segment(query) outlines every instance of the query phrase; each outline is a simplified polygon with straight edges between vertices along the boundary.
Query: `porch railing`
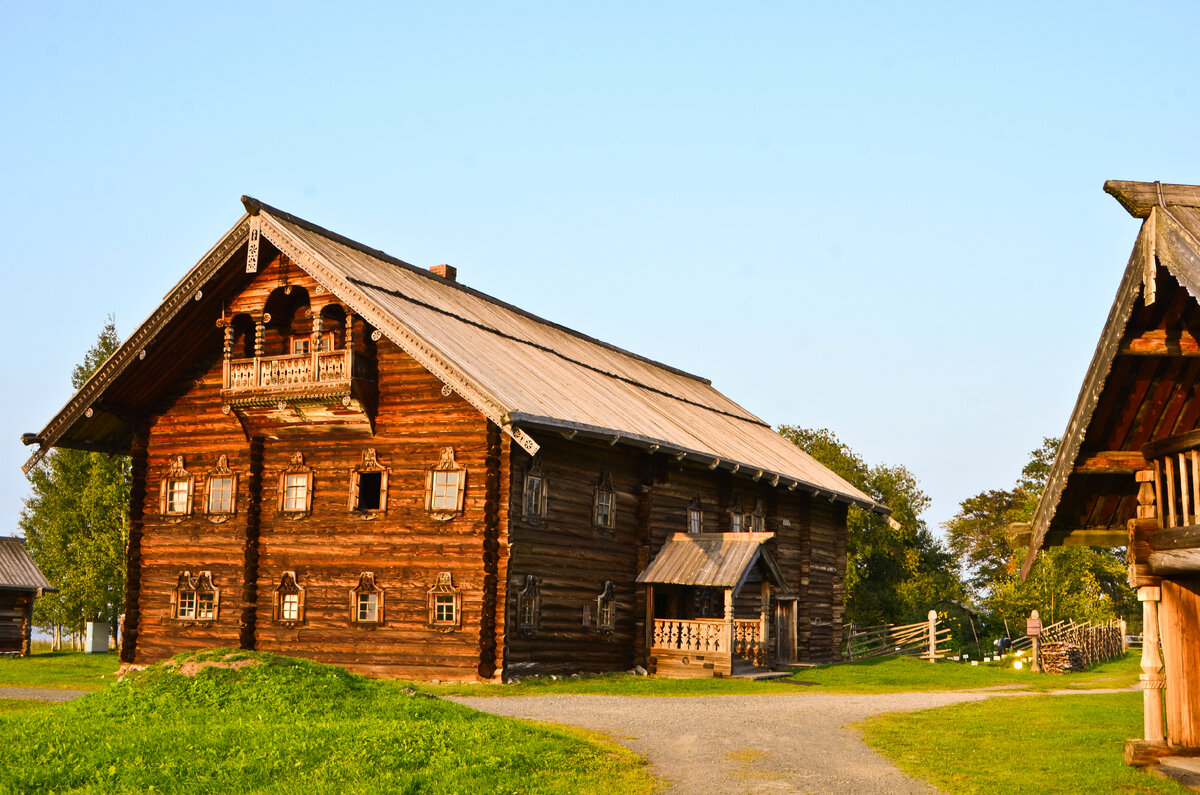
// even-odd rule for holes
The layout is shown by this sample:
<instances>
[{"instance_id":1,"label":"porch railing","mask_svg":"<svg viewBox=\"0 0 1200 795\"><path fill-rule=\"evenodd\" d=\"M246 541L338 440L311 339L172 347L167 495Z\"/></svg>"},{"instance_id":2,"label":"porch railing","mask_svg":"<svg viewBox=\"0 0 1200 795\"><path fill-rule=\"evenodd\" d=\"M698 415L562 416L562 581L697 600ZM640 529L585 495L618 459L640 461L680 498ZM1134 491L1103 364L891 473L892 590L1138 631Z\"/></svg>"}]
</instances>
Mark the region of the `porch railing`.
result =
<instances>
[{"instance_id":1,"label":"porch railing","mask_svg":"<svg viewBox=\"0 0 1200 795\"><path fill-rule=\"evenodd\" d=\"M767 650L762 638L762 622L758 619L734 619L733 626L733 653L758 666L765 666L767 661Z\"/></svg>"},{"instance_id":2,"label":"porch railing","mask_svg":"<svg viewBox=\"0 0 1200 795\"><path fill-rule=\"evenodd\" d=\"M725 621L721 619L702 619L690 620L654 619L654 648L703 652L729 652L730 644L725 631Z\"/></svg>"},{"instance_id":3,"label":"porch railing","mask_svg":"<svg viewBox=\"0 0 1200 795\"><path fill-rule=\"evenodd\" d=\"M287 355L226 361L223 389L236 390L263 388L283 388L349 380L351 372L351 349L330 351L320 351L309 354Z\"/></svg>"}]
</instances>

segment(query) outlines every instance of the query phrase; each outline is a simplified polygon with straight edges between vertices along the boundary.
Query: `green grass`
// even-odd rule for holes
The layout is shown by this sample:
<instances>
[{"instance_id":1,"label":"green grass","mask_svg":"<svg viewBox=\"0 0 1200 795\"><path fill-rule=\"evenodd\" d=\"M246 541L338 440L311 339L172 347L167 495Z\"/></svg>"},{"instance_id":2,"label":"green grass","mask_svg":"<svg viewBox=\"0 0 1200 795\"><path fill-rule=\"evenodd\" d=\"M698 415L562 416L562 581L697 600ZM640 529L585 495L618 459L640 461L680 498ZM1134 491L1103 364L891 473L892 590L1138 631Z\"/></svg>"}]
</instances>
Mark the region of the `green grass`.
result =
<instances>
[{"instance_id":1,"label":"green grass","mask_svg":"<svg viewBox=\"0 0 1200 795\"><path fill-rule=\"evenodd\" d=\"M26 657L10 657L0 658L0 686L14 686L85 690L90 691L100 690L115 681L115 673L120 664L116 653L88 654L77 652L36 652Z\"/></svg>"},{"instance_id":2,"label":"green grass","mask_svg":"<svg viewBox=\"0 0 1200 795\"><path fill-rule=\"evenodd\" d=\"M1000 698L925 711L878 716L857 725L868 744L891 759L908 774L926 780L945 792L964 793L1030 792L1045 793L1182 793L1187 791L1174 782L1158 779L1123 764L1123 743L1126 738L1142 736L1141 693L1132 693Z\"/></svg>"},{"instance_id":3,"label":"green grass","mask_svg":"<svg viewBox=\"0 0 1200 795\"><path fill-rule=\"evenodd\" d=\"M0 710L0 733L6 752L0 755L0 792L48 791L145 792L153 790L202 792L643 793L653 790L654 781L636 755L609 743L599 744L588 734L495 717L404 689L394 682L370 680L331 666L252 652L212 650L176 657L176 661L251 661L241 669L207 668L190 678L179 673L179 666L159 665L83 698L47 709Z\"/></svg>"},{"instance_id":4,"label":"green grass","mask_svg":"<svg viewBox=\"0 0 1200 795\"><path fill-rule=\"evenodd\" d=\"M478 684L412 685L420 689L441 695L484 696L523 696L545 694L591 694L645 696L694 696L831 692L842 693L879 693L973 689L1004 686L1041 692L1058 689L1125 688L1137 683L1139 671L1137 655L1129 654L1122 658L1099 665L1085 673L1060 675L1034 674L1027 669L1015 670L1010 663L972 665L941 661L934 664L913 658L891 657L797 670L789 679L760 681L729 679L664 679L624 674L610 674L575 677L531 677L510 685Z\"/></svg>"}]
</instances>

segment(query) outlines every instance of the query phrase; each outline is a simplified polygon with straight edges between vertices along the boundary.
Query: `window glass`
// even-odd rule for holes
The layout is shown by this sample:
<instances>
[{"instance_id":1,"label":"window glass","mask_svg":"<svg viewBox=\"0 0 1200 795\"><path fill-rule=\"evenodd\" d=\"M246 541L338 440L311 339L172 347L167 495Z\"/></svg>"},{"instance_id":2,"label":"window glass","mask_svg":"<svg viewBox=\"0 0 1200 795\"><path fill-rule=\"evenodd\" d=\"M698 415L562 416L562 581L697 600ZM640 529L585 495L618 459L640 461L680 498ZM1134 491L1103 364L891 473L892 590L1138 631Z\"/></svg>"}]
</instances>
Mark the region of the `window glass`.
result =
<instances>
[{"instance_id":1,"label":"window glass","mask_svg":"<svg viewBox=\"0 0 1200 795\"><path fill-rule=\"evenodd\" d=\"M181 514L187 512L187 507L188 489L189 481L185 479L172 479L168 481L167 513Z\"/></svg>"},{"instance_id":2,"label":"window glass","mask_svg":"<svg viewBox=\"0 0 1200 795\"><path fill-rule=\"evenodd\" d=\"M214 617L215 595L213 592L196 592L195 597L197 602L196 617L200 619L211 619Z\"/></svg>"},{"instance_id":3,"label":"window glass","mask_svg":"<svg viewBox=\"0 0 1200 795\"><path fill-rule=\"evenodd\" d=\"M433 490L431 504L432 510L456 511L458 506L459 471L440 471L434 470L433 475Z\"/></svg>"},{"instance_id":4,"label":"window glass","mask_svg":"<svg viewBox=\"0 0 1200 795\"><path fill-rule=\"evenodd\" d=\"M524 508L524 513L528 516L542 516L543 494L544 482L540 476L526 475L525 481Z\"/></svg>"},{"instance_id":5,"label":"window glass","mask_svg":"<svg viewBox=\"0 0 1200 795\"><path fill-rule=\"evenodd\" d=\"M291 593L282 594L281 615L283 620L293 621L299 619L299 595Z\"/></svg>"},{"instance_id":6,"label":"window glass","mask_svg":"<svg viewBox=\"0 0 1200 795\"><path fill-rule=\"evenodd\" d=\"M233 478L229 475L219 477L209 477L208 482L208 513L228 513L232 511L233 490Z\"/></svg>"},{"instance_id":7,"label":"window glass","mask_svg":"<svg viewBox=\"0 0 1200 795\"><path fill-rule=\"evenodd\" d=\"M700 509L696 508L688 508L688 532L693 533L700 533L702 530L702 513Z\"/></svg>"},{"instance_id":8,"label":"window glass","mask_svg":"<svg viewBox=\"0 0 1200 795\"><path fill-rule=\"evenodd\" d=\"M177 612L177 618L194 618L196 614L196 595L194 591L181 591L178 593Z\"/></svg>"},{"instance_id":9,"label":"window glass","mask_svg":"<svg viewBox=\"0 0 1200 795\"><path fill-rule=\"evenodd\" d=\"M372 622L377 621L378 609L378 595L374 593L359 593L357 603L357 620L360 622Z\"/></svg>"},{"instance_id":10,"label":"window glass","mask_svg":"<svg viewBox=\"0 0 1200 795\"><path fill-rule=\"evenodd\" d=\"M597 492L596 503L596 510L595 523L602 527L611 528L613 525L613 514L614 492L602 489Z\"/></svg>"},{"instance_id":11,"label":"window glass","mask_svg":"<svg viewBox=\"0 0 1200 795\"><path fill-rule=\"evenodd\" d=\"M434 613L434 620L438 623L456 623L455 608L455 598L453 594L435 594Z\"/></svg>"},{"instance_id":12,"label":"window glass","mask_svg":"<svg viewBox=\"0 0 1200 795\"><path fill-rule=\"evenodd\" d=\"M306 338L302 339L295 339L293 342L293 354L298 355L305 355L310 353L310 339Z\"/></svg>"},{"instance_id":13,"label":"window glass","mask_svg":"<svg viewBox=\"0 0 1200 795\"><path fill-rule=\"evenodd\" d=\"M289 473L285 477L284 511L296 512L307 510L307 495L308 475L303 473Z\"/></svg>"},{"instance_id":14,"label":"window glass","mask_svg":"<svg viewBox=\"0 0 1200 795\"><path fill-rule=\"evenodd\" d=\"M737 512L731 513L731 531L736 533L737 532L743 532L743 515Z\"/></svg>"}]
</instances>

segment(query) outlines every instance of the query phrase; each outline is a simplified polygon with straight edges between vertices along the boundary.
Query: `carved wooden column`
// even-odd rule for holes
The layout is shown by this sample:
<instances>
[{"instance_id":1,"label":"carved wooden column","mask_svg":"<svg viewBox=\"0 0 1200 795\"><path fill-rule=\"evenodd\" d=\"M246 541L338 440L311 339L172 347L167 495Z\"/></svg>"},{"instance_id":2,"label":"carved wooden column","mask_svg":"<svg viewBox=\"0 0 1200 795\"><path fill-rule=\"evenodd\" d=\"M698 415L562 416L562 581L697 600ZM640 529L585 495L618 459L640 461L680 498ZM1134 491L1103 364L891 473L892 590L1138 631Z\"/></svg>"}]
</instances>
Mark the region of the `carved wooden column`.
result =
<instances>
[{"instance_id":1,"label":"carved wooden column","mask_svg":"<svg viewBox=\"0 0 1200 795\"><path fill-rule=\"evenodd\" d=\"M733 644L734 636L733 632L734 616L734 600L732 587L724 589L724 626L725 648L732 656L733 650Z\"/></svg>"},{"instance_id":2,"label":"carved wooden column","mask_svg":"<svg viewBox=\"0 0 1200 795\"><path fill-rule=\"evenodd\" d=\"M770 634L769 625L770 605L770 585L768 580L764 579L761 585L760 618L760 634L764 657L764 663L769 655L769 648Z\"/></svg>"},{"instance_id":3,"label":"carved wooden column","mask_svg":"<svg viewBox=\"0 0 1200 795\"><path fill-rule=\"evenodd\" d=\"M1143 586L1138 589L1138 598L1143 607L1143 639L1140 680L1143 691L1144 719L1144 739L1149 742L1164 743L1163 720L1163 692L1165 688L1165 678L1162 672L1163 662L1159 648L1159 627L1158 606L1161 599L1161 589L1157 586Z\"/></svg>"}]
</instances>

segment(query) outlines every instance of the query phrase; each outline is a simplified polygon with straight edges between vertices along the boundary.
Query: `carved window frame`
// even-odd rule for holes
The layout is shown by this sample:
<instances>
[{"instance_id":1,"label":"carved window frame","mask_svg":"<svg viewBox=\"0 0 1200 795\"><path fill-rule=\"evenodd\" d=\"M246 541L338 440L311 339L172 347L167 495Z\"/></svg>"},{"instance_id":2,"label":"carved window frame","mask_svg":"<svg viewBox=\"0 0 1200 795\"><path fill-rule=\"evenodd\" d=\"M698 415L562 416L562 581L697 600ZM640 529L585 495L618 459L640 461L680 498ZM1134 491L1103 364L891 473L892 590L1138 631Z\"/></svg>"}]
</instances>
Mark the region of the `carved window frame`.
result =
<instances>
[{"instance_id":1,"label":"carved window frame","mask_svg":"<svg viewBox=\"0 0 1200 795\"><path fill-rule=\"evenodd\" d=\"M350 471L349 509L352 514L366 518L385 515L387 511L387 496L390 468L383 465L378 461L375 448L365 448L362 454L362 463ZM361 476L365 473L379 473L380 477L379 494L379 504L377 508L363 508L359 506L362 485Z\"/></svg>"},{"instance_id":2,"label":"carved window frame","mask_svg":"<svg viewBox=\"0 0 1200 795\"><path fill-rule=\"evenodd\" d=\"M703 511L700 499L697 494L690 502L687 507L685 515L686 531L692 534L703 533Z\"/></svg>"},{"instance_id":3,"label":"carved window frame","mask_svg":"<svg viewBox=\"0 0 1200 795\"><path fill-rule=\"evenodd\" d=\"M595 630L603 634L610 634L614 632L616 625L617 604L614 583L610 580L606 580L596 599Z\"/></svg>"},{"instance_id":4,"label":"carved window frame","mask_svg":"<svg viewBox=\"0 0 1200 795\"><path fill-rule=\"evenodd\" d=\"M615 531L617 505L616 494L612 486L610 474L605 471L601 476L595 489L593 501L593 525L603 533L611 534ZM607 507L606 513L602 515L602 505L606 503Z\"/></svg>"},{"instance_id":5,"label":"carved window frame","mask_svg":"<svg viewBox=\"0 0 1200 795\"><path fill-rule=\"evenodd\" d=\"M451 572L439 572L435 585L427 591L427 623L430 628L442 632L451 632L461 629L462 621L462 595L460 590L453 585ZM448 617L444 617L441 608L448 605L452 614Z\"/></svg>"},{"instance_id":6,"label":"carved window frame","mask_svg":"<svg viewBox=\"0 0 1200 795\"><path fill-rule=\"evenodd\" d=\"M534 575L530 574L525 576L522 590L517 592L515 601L516 607L516 623L519 631L524 634L531 635L537 632L540 627L541 607L540 584Z\"/></svg>"},{"instance_id":7,"label":"carved window frame","mask_svg":"<svg viewBox=\"0 0 1200 795\"><path fill-rule=\"evenodd\" d=\"M273 591L273 623L288 627L295 627L305 623L305 588L299 585L294 571L285 571L282 575L278 586ZM287 596L295 596L296 617L287 617Z\"/></svg>"},{"instance_id":8,"label":"carved window frame","mask_svg":"<svg viewBox=\"0 0 1200 795\"><path fill-rule=\"evenodd\" d=\"M160 488L160 513L164 518L178 521L191 515L193 510L195 476L186 470L184 466L184 457L180 455L172 458L167 474L162 478ZM182 510L173 510L171 495L174 484L183 484L184 490L184 505Z\"/></svg>"},{"instance_id":9,"label":"carved window frame","mask_svg":"<svg viewBox=\"0 0 1200 795\"><path fill-rule=\"evenodd\" d=\"M378 586L374 572L367 571L361 573L358 585L349 591L350 622L354 625L367 627L384 625L385 621L385 590ZM375 606L376 610L374 618L359 618L360 596L375 595Z\"/></svg>"},{"instance_id":10,"label":"carved window frame","mask_svg":"<svg viewBox=\"0 0 1200 795\"><path fill-rule=\"evenodd\" d=\"M467 475L467 470L455 461L453 447L444 447L441 452L440 461L426 471L426 510L432 518L438 521L449 521L462 514L464 504ZM445 493L435 502L435 491L449 484L436 482L447 473L453 473L455 477L455 492L451 500L445 501Z\"/></svg>"},{"instance_id":11,"label":"carved window frame","mask_svg":"<svg viewBox=\"0 0 1200 795\"><path fill-rule=\"evenodd\" d=\"M297 452L292 455L290 465L280 473L278 484L277 510L279 514L292 519L299 519L310 515L312 510L313 484L313 472L311 467L305 465L302 453ZM289 484L289 479L293 479L293 483L303 483L304 489L303 505L299 508L294 507L288 508L288 498L287 491Z\"/></svg>"},{"instance_id":12,"label":"carved window frame","mask_svg":"<svg viewBox=\"0 0 1200 795\"><path fill-rule=\"evenodd\" d=\"M747 528L746 516L741 505L740 499L735 498L732 506L729 511L730 515L730 532L739 533L746 532Z\"/></svg>"},{"instance_id":13,"label":"carved window frame","mask_svg":"<svg viewBox=\"0 0 1200 795\"><path fill-rule=\"evenodd\" d=\"M170 597L170 617L173 622L189 625L214 625L219 618L220 606L220 590L213 584L211 571L203 570L193 577L190 571L179 571L176 586L172 589ZM201 614L201 604L207 604L206 616Z\"/></svg>"},{"instance_id":14,"label":"carved window frame","mask_svg":"<svg viewBox=\"0 0 1200 795\"><path fill-rule=\"evenodd\" d=\"M522 515L525 520L536 523L544 521L548 510L548 491L541 458L535 456L526 471L524 476L522 498Z\"/></svg>"},{"instance_id":15,"label":"carved window frame","mask_svg":"<svg viewBox=\"0 0 1200 795\"><path fill-rule=\"evenodd\" d=\"M763 500L758 498L755 503L755 507L753 512L750 516L750 530L757 533L766 532L765 521L766 518Z\"/></svg>"},{"instance_id":16,"label":"carved window frame","mask_svg":"<svg viewBox=\"0 0 1200 795\"><path fill-rule=\"evenodd\" d=\"M219 456L217 465L206 474L204 490L204 514L211 521L215 523L223 523L236 515L238 476L228 466L228 458L223 454ZM212 495L213 487L217 481L223 479L230 479L230 497L228 510L212 510Z\"/></svg>"}]
</instances>

